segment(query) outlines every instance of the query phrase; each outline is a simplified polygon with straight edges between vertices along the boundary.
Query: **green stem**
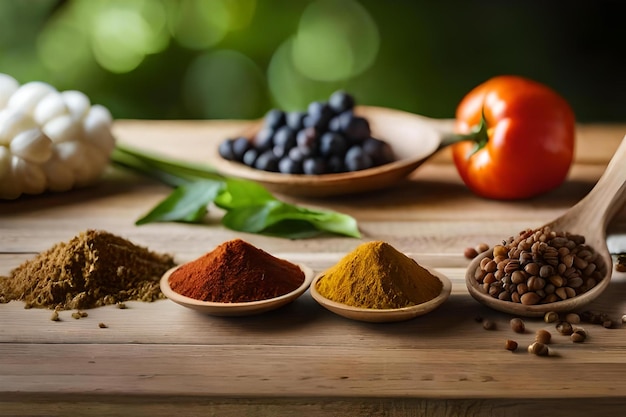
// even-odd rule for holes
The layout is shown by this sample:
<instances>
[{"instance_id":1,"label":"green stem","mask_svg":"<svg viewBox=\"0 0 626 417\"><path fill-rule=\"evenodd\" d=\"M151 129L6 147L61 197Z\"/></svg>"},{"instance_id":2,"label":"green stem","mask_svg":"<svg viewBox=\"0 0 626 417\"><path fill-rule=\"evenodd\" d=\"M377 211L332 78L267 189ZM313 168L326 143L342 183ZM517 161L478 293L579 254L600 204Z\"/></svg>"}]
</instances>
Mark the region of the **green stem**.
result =
<instances>
[{"instance_id":1,"label":"green stem","mask_svg":"<svg viewBox=\"0 0 626 417\"><path fill-rule=\"evenodd\" d=\"M474 126L469 134L460 134L452 133L444 134L441 142L440 149L462 141L470 141L474 142L474 146L467 156L468 159L470 157L475 153L485 147L489 140L488 133L488 127L483 108L481 119L478 125Z\"/></svg>"},{"instance_id":2,"label":"green stem","mask_svg":"<svg viewBox=\"0 0 626 417\"><path fill-rule=\"evenodd\" d=\"M136 171L174 187L200 179L209 179L213 180L224 181L225 177L216 172L215 170L208 166L179 161L175 161L170 159L148 154L142 151L140 152L118 144L112 153L111 160L116 165Z\"/></svg>"}]
</instances>

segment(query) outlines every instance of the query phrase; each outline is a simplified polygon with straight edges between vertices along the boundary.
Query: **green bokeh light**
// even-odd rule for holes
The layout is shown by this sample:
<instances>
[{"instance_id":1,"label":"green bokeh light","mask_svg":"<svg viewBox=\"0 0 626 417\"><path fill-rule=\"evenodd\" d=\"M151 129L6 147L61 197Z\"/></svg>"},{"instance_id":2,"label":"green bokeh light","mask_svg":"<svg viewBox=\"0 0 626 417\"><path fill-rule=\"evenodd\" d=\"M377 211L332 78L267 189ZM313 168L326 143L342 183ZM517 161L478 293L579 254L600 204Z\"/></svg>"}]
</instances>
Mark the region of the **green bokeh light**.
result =
<instances>
[{"instance_id":1,"label":"green bokeh light","mask_svg":"<svg viewBox=\"0 0 626 417\"><path fill-rule=\"evenodd\" d=\"M353 0L318 0L308 6L301 17L297 33L292 46L292 56L295 68L305 76L314 80L327 81L344 80L360 74L373 64L379 48L380 40L376 24L367 11L358 3Z\"/></svg>"},{"instance_id":2,"label":"green bokeh light","mask_svg":"<svg viewBox=\"0 0 626 417\"><path fill-rule=\"evenodd\" d=\"M169 15L169 22L171 33L180 44L187 48L200 50L209 48L220 42L226 34L228 29L229 15L227 8L223 0L213 0L209 1L197 0L182 0L175 9L171 9Z\"/></svg>"},{"instance_id":3,"label":"green bokeh light","mask_svg":"<svg viewBox=\"0 0 626 417\"><path fill-rule=\"evenodd\" d=\"M255 63L243 54L232 50L220 50L199 55L190 65L183 81L183 99L186 106L194 117L212 119L255 118L263 111L262 105L265 101L266 91L264 87L264 81L261 71Z\"/></svg>"},{"instance_id":4,"label":"green bokeh light","mask_svg":"<svg viewBox=\"0 0 626 417\"><path fill-rule=\"evenodd\" d=\"M268 84L273 98L276 103L277 107L287 110L302 110L306 109L307 104L315 100L326 100L332 92L342 87L342 83L338 82L323 82L310 79L299 73L293 64L291 57L291 53L293 46L293 40L289 39L280 46L273 55L267 71Z\"/></svg>"}]
</instances>

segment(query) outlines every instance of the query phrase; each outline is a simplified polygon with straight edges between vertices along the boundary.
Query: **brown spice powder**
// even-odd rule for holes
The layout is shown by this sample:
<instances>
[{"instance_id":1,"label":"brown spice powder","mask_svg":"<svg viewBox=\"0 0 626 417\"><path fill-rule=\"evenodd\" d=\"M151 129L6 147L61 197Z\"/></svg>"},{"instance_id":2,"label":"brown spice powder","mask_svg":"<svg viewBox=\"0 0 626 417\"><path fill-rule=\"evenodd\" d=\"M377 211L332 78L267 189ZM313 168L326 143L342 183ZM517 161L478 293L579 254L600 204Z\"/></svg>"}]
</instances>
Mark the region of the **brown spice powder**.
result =
<instances>
[{"instance_id":1,"label":"brown spice powder","mask_svg":"<svg viewBox=\"0 0 626 417\"><path fill-rule=\"evenodd\" d=\"M169 269L176 265L171 255L156 253L120 237L104 231L88 230L66 242L61 242L11 271L10 277L0 277L0 303L6 303L12 300L26 301L26 307L51 308L59 310L85 309L132 300L137 300L151 302L164 297L159 288L160 277Z\"/></svg>"}]
</instances>

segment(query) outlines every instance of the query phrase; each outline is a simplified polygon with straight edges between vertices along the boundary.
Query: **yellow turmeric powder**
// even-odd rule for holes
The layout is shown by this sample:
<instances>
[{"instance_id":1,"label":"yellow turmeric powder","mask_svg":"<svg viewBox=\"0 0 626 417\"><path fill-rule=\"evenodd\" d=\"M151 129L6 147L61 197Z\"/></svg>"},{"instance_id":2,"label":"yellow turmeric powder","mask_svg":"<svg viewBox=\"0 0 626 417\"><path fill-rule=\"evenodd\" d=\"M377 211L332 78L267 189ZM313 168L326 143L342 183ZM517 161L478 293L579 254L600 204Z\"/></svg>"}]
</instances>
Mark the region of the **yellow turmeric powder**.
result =
<instances>
[{"instance_id":1,"label":"yellow turmeric powder","mask_svg":"<svg viewBox=\"0 0 626 417\"><path fill-rule=\"evenodd\" d=\"M406 307L423 303L436 297L441 293L443 285L439 279L412 259L397 250L387 243L380 241L374 241L359 245L355 250L347 255L335 265L327 270L317 282L316 289L323 296L333 301L356 307L378 309L392 309Z\"/></svg>"}]
</instances>

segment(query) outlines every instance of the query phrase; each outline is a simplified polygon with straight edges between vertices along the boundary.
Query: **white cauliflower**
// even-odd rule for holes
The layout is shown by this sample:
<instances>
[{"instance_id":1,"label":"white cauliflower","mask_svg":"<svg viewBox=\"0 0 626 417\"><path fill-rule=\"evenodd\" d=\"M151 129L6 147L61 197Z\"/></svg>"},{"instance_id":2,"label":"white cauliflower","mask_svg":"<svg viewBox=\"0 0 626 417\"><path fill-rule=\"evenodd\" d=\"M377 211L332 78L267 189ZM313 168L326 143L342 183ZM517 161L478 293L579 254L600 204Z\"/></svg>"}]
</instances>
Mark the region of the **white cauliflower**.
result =
<instances>
[{"instance_id":1,"label":"white cauliflower","mask_svg":"<svg viewBox=\"0 0 626 417\"><path fill-rule=\"evenodd\" d=\"M23 194L37 194L47 191L63 191L93 183L98 179L108 164L110 155L115 146L115 140L111 131L112 117L107 108L97 104L91 105L89 98L80 91L58 91L50 85L42 82L31 82L21 85L11 76L0 73L0 199L14 199Z\"/></svg>"}]
</instances>

